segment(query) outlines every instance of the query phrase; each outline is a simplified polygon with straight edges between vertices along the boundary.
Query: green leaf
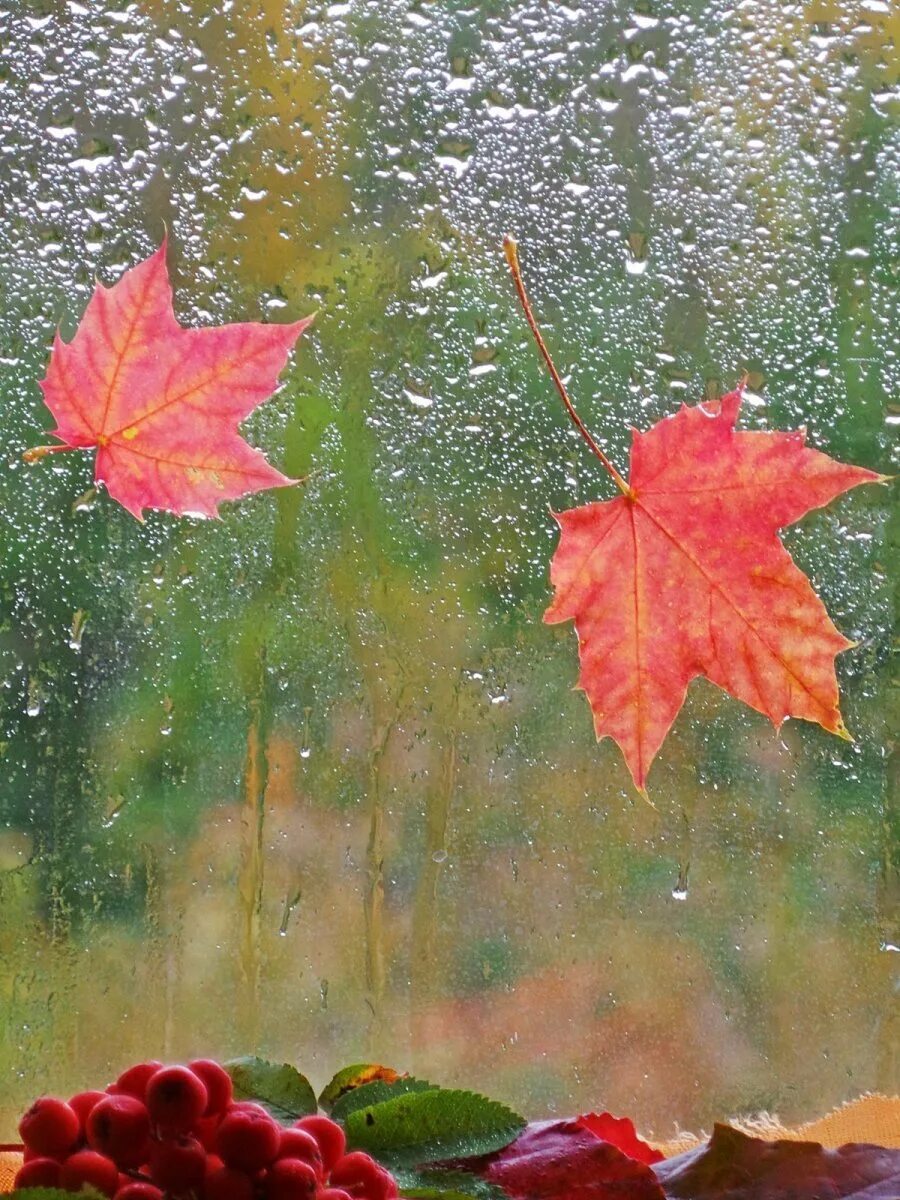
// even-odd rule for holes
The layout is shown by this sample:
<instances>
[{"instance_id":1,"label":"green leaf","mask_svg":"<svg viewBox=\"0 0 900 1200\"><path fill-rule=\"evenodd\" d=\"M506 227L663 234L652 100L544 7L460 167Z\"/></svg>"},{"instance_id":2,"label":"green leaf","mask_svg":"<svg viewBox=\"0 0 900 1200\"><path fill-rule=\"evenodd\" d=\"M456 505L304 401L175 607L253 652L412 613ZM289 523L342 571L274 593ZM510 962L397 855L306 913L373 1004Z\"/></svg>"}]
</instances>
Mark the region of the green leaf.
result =
<instances>
[{"instance_id":1,"label":"green leaf","mask_svg":"<svg viewBox=\"0 0 900 1200\"><path fill-rule=\"evenodd\" d=\"M348 1142L353 1148L366 1150L376 1158L403 1166L413 1166L443 1159L476 1156L498 1150L514 1139L525 1125L525 1119L503 1105L472 1092L436 1089L409 1093L358 1110L348 1115L345 1124Z\"/></svg>"},{"instance_id":2,"label":"green leaf","mask_svg":"<svg viewBox=\"0 0 900 1200\"><path fill-rule=\"evenodd\" d=\"M340 1098L350 1092L377 1080L389 1083L395 1082L402 1077L399 1073L392 1069L378 1064L361 1063L350 1065L338 1071L319 1096L319 1105L329 1113Z\"/></svg>"},{"instance_id":3,"label":"green leaf","mask_svg":"<svg viewBox=\"0 0 900 1200\"><path fill-rule=\"evenodd\" d=\"M502 1189L474 1175L459 1171L443 1171L434 1169L421 1171L401 1170L394 1173L401 1195L410 1200L509 1200L508 1194Z\"/></svg>"},{"instance_id":4,"label":"green leaf","mask_svg":"<svg viewBox=\"0 0 900 1200\"><path fill-rule=\"evenodd\" d=\"M249 1056L227 1062L225 1066L233 1082L235 1098L241 1100L253 1100L261 1104L280 1122L293 1121L299 1117L318 1112L315 1094L308 1080L293 1067L287 1064L274 1064L253 1056Z\"/></svg>"},{"instance_id":5,"label":"green leaf","mask_svg":"<svg viewBox=\"0 0 900 1200\"><path fill-rule=\"evenodd\" d=\"M508 1200L508 1195L494 1188L487 1191L463 1191L458 1188L448 1185L444 1187L416 1185L408 1188L404 1187L400 1189L400 1195L407 1200L474 1200L483 1197L497 1198L497 1200Z\"/></svg>"},{"instance_id":6,"label":"green leaf","mask_svg":"<svg viewBox=\"0 0 900 1200\"><path fill-rule=\"evenodd\" d=\"M15 1194L17 1200L21 1197L25 1200L72 1200L73 1193L59 1188L49 1187L31 1187L33 1188L16 1189ZM102 1194L93 1188L86 1185L76 1194L81 1200L105 1200Z\"/></svg>"},{"instance_id":7,"label":"green leaf","mask_svg":"<svg viewBox=\"0 0 900 1200\"><path fill-rule=\"evenodd\" d=\"M429 1082L411 1077L402 1077L392 1082L378 1080L358 1086L339 1095L332 1105L330 1114L334 1120L345 1122L350 1114L359 1109L369 1107L400 1095L417 1092L440 1090L437 1086Z\"/></svg>"}]
</instances>

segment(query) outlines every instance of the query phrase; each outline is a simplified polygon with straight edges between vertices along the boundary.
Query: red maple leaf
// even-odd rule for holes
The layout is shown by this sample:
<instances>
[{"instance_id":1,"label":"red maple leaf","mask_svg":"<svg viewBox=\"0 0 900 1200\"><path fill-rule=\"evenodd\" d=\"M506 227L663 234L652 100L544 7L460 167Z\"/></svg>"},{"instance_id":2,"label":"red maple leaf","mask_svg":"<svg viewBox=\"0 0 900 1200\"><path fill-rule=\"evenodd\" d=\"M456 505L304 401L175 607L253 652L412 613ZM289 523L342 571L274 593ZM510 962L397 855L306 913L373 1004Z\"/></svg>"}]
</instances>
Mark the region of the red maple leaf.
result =
<instances>
[{"instance_id":1,"label":"red maple leaf","mask_svg":"<svg viewBox=\"0 0 900 1200\"><path fill-rule=\"evenodd\" d=\"M238 424L271 395L289 352L312 318L285 325L242 323L203 329L183 329L173 311L164 240L158 252L125 273L110 289L97 284L73 339L66 344L57 331L42 391L58 427L51 433L63 443L27 451L28 462L55 451L97 447L94 479L139 520L145 507L215 517L220 503L258 490L295 483L271 466L237 431Z\"/></svg>"},{"instance_id":2,"label":"red maple leaf","mask_svg":"<svg viewBox=\"0 0 900 1200\"><path fill-rule=\"evenodd\" d=\"M871 470L840 464L805 445L805 432L736 432L742 387L716 402L686 407L642 433L633 430L629 481L619 475L578 418L536 326L520 276L514 243L507 239L507 255L529 323L573 421L621 490L618 499L585 505L556 516L562 535L550 569L555 595L544 616L547 623L575 620L581 664L578 687L587 693L598 738L610 736L620 745L637 788L643 792L649 767L683 703L689 682L701 674L767 716L778 727L786 717L803 717L845 738L833 658L852 645L832 624L823 605L776 535L779 530L854 486L886 479Z\"/></svg>"},{"instance_id":3,"label":"red maple leaf","mask_svg":"<svg viewBox=\"0 0 900 1200\"><path fill-rule=\"evenodd\" d=\"M598 1114L592 1113L580 1116L577 1120L578 1125L592 1133L598 1139L610 1143L631 1159L647 1164L653 1164L663 1160L663 1155L638 1136L632 1120L626 1117L617 1118L608 1112Z\"/></svg>"}]
</instances>

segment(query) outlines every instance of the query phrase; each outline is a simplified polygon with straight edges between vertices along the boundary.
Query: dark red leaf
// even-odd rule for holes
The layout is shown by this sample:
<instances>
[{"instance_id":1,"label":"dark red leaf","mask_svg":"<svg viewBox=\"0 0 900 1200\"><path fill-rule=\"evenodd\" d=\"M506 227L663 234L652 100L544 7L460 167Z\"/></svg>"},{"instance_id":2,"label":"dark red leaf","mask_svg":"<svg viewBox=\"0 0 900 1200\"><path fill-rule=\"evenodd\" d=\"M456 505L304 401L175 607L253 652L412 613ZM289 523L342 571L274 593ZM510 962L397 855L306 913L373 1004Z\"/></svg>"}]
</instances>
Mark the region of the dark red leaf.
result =
<instances>
[{"instance_id":1,"label":"dark red leaf","mask_svg":"<svg viewBox=\"0 0 900 1200\"><path fill-rule=\"evenodd\" d=\"M900 1151L867 1144L849 1144L831 1151L814 1142L768 1141L748 1136L726 1125L717 1125L710 1142L659 1164L654 1169L670 1200L900 1200Z\"/></svg>"},{"instance_id":2,"label":"dark red leaf","mask_svg":"<svg viewBox=\"0 0 900 1200\"><path fill-rule=\"evenodd\" d=\"M629 1157L609 1142L601 1140L577 1119L531 1123L510 1146L482 1161L479 1171L488 1181L498 1185L517 1200L664 1200L663 1193L650 1167Z\"/></svg>"}]
</instances>

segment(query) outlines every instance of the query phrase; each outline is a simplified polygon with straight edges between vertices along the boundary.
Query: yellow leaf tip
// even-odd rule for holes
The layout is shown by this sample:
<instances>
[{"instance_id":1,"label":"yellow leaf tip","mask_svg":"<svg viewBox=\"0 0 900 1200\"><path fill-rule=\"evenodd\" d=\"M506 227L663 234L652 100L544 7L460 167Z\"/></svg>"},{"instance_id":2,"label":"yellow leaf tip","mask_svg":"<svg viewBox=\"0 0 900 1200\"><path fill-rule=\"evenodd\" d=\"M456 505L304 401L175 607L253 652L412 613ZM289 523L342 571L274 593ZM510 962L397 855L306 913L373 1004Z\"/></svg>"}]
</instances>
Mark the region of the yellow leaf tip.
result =
<instances>
[{"instance_id":1,"label":"yellow leaf tip","mask_svg":"<svg viewBox=\"0 0 900 1200\"><path fill-rule=\"evenodd\" d=\"M656 806L650 798L645 786L641 786L635 785L637 791L640 796L655 812L659 811Z\"/></svg>"}]
</instances>

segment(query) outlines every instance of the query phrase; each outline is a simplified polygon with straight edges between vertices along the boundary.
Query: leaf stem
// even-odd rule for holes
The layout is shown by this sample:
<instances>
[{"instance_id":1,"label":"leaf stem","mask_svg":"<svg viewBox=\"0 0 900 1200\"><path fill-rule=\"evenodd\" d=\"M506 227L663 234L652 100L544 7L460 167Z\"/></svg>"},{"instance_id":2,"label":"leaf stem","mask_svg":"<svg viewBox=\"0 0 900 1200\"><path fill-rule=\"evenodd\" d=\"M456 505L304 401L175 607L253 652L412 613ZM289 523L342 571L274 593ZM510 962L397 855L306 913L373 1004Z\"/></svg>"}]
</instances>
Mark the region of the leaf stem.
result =
<instances>
[{"instance_id":1,"label":"leaf stem","mask_svg":"<svg viewBox=\"0 0 900 1200\"><path fill-rule=\"evenodd\" d=\"M64 444L57 445L47 445L35 447L27 450L23 453L23 460L27 463L34 463L52 453L68 451L74 447Z\"/></svg>"},{"instance_id":2,"label":"leaf stem","mask_svg":"<svg viewBox=\"0 0 900 1200\"><path fill-rule=\"evenodd\" d=\"M634 499L634 492L597 443L577 413L554 363L537 324L521 274L516 241L511 235L505 235L503 242L504 250L522 308L537 345L559 394L572 421L593 453L612 477L620 491L629 499Z\"/></svg>"}]
</instances>

